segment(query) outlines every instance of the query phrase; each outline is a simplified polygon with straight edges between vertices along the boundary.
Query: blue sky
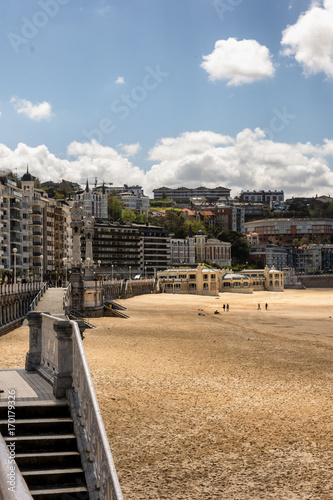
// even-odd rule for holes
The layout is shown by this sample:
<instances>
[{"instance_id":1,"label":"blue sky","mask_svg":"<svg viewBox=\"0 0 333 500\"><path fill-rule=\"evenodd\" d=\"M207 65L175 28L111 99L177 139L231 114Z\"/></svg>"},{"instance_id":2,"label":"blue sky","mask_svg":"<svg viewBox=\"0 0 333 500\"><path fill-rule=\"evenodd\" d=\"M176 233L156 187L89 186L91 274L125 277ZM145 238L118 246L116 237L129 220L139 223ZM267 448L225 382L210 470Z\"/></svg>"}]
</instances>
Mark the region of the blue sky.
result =
<instances>
[{"instance_id":1,"label":"blue sky","mask_svg":"<svg viewBox=\"0 0 333 500\"><path fill-rule=\"evenodd\" d=\"M333 60L333 0L319 0L315 3L305 0L121 0L117 1L59 0L1 1L0 158L0 167L11 169L21 174L29 163L31 172L43 180L64 178L84 182L96 178L117 184L141 183L148 194L161 185L173 186L226 185L236 196L241 189L284 189L286 195L333 194L332 156L333 152L332 122Z\"/></svg>"}]
</instances>

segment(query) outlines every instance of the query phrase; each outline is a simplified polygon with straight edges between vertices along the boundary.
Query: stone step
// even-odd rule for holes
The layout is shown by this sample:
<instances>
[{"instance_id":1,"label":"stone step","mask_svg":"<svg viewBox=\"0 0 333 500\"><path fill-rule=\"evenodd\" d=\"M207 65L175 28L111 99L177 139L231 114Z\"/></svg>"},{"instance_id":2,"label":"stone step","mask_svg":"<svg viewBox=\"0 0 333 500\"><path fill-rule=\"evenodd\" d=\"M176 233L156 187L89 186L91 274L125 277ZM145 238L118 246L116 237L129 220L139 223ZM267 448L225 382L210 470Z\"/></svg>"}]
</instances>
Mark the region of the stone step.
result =
<instances>
[{"instance_id":1,"label":"stone step","mask_svg":"<svg viewBox=\"0 0 333 500\"><path fill-rule=\"evenodd\" d=\"M65 468L77 468L81 467L81 460L79 452L75 451L70 451L64 452L58 452L24 453L18 453L15 455L15 459L20 471L33 470L42 470L48 468L60 469Z\"/></svg>"},{"instance_id":2,"label":"stone step","mask_svg":"<svg viewBox=\"0 0 333 500\"><path fill-rule=\"evenodd\" d=\"M30 490L31 495L33 496L34 500L73 500L77 499L84 500L88 500L89 496L87 488L83 486L76 486L78 487L66 488L44 489L34 489Z\"/></svg>"},{"instance_id":3,"label":"stone step","mask_svg":"<svg viewBox=\"0 0 333 500\"><path fill-rule=\"evenodd\" d=\"M71 487L84 486L85 482L84 473L82 468L72 468L68 469L54 469L25 471L21 472L23 477L26 482L29 489L50 489L58 487Z\"/></svg>"},{"instance_id":4,"label":"stone step","mask_svg":"<svg viewBox=\"0 0 333 500\"><path fill-rule=\"evenodd\" d=\"M51 450L59 452L68 451L76 451L77 447L76 437L75 434L53 435L20 436L10 437L5 437L4 439L8 446L11 443L15 443L15 453L21 453L46 452Z\"/></svg>"},{"instance_id":5,"label":"stone step","mask_svg":"<svg viewBox=\"0 0 333 500\"><path fill-rule=\"evenodd\" d=\"M0 432L4 437L9 435L7 430L13 430L14 427L15 436L47 434L68 434L73 433L73 422L71 418L67 417L60 417L56 418L27 419L15 419L15 422L8 428L8 420L0 420Z\"/></svg>"},{"instance_id":6,"label":"stone step","mask_svg":"<svg viewBox=\"0 0 333 500\"><path fill-rule=\"evenodd\" d=\"M32 401L28 402L16 402L15 408L11 409L10 414L7 403L0 403L0 420L7 420L8 416L14 416L15 414L15 419L27 419L31 418L35 419L42 418L46 418L65 417L69 416L69 409L66 401L62 402L40 402Z\"/></svg>"}]
</instances>

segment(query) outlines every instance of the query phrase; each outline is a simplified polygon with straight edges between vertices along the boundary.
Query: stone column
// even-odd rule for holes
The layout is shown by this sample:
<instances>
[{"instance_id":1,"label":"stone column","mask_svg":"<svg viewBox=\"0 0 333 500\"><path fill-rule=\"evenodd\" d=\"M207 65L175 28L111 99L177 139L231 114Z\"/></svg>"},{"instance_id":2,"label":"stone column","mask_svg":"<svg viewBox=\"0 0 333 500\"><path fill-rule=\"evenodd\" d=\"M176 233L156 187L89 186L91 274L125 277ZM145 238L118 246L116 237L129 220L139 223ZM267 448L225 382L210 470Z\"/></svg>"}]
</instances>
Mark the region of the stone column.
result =
<instances>
[{"instance_id":1,"label":"stone column","mask_svg":"<svg viewBox=\"0 0 333 500\"><path fill-rule=\"evenodd\" d=\"M86 259L89 258L90 258L91 262L93 261L93 248L92 243L94 231L90 229L85 229L84 231L86 238Z\"/></svg>"},{"instance_id":2,"label":"stone column","mask_svg":"<svg viewBox=\"0 0 333 500\"><path fill-rule=\"evenodd\" d=\"M73 352L72 339L72 324L68 321L58 321L54 323L54 329L57 333L56 337L58 344L58 371L54 379L53 393L56 398L61 398L66 396L66 391L72 387L72 379L73 363L72 356Z\"/></svg>"},{"instance_id":3,"label":"stone column","mask_svg":"<svg viewBox=\"0 0 333 500\"><path fill-rule=\"evenodd\" d=\"M80 269L73 269L70 280L71 286L71 308L82 313L84 309L84 294L85 288Z\"/></svg>"},{"instance_id":4,"label":"stone column","mask_svg":"<svg viewBox=\"0 0 333 500\"><path fill-rule=\"evenodd\" d=\"M42 348L41 344L42 336L42 318L41 313L35 312L29 312L27 315L29 330L29 350L26 356L25 370L29 371L33 371L40 365L41 359L41 352Z\"/></svg>"},{"instance_id":5,"label":"stone column","mask_svg":"<svg viewBox=\"0 0 333 500\"><path fill-rule=\"evenodd\" d=\"M81 265L81 251L80 246L81 230L80 223L76 223L72 228L73 233L73 267L77 267Z\"/></svg>"}]
</instances>

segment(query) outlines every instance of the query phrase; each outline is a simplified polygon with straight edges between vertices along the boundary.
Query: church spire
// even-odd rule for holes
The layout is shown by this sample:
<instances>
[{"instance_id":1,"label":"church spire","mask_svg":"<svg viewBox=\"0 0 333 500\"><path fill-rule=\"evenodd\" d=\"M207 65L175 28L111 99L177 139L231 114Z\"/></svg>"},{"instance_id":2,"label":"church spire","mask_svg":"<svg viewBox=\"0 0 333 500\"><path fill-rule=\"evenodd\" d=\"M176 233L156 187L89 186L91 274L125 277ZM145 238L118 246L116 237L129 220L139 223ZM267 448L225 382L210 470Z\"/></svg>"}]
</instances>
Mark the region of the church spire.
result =
<instances>
[{"instance_id":1,"label":"church spire","mask_svg":"<svg viewBox=\"0 0 333 500\"><path fill-rule=\"evenodd\" d=\"M88 180L87 178L85 191L88 193L89 193L89 187Z\"/></svg>"}]
</instances>

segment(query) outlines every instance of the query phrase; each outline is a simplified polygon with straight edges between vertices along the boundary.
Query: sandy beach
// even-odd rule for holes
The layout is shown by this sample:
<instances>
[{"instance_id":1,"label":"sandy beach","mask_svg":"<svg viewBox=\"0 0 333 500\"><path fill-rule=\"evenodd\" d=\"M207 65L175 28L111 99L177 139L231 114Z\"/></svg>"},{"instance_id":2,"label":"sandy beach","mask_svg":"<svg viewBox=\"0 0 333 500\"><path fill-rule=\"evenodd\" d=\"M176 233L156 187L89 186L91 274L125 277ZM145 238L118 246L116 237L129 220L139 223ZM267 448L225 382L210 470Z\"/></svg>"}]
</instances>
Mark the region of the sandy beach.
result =
<instances>
[{"instance_id":1,"label":"sandy beach","mask_svg":"<svg viewBox=\"0 0 333 500\"><path fill-rule=\"evenodd\" d=\"M333 499L333 370L333 289L315 289L278 293L256 292L252 295L220 294L219 298L188 295L145 295L118 302L126 306L129 319L105 318L91 320L98 328L85 331L84 345L125 500L162 499L182 500L223 499L245 500L254 499ZM28 342L28 328L23 327L0 338L1 368L23 368ZM223 312L222 305L229 303L229 312Z\"/></svg>"}]
</instances>

